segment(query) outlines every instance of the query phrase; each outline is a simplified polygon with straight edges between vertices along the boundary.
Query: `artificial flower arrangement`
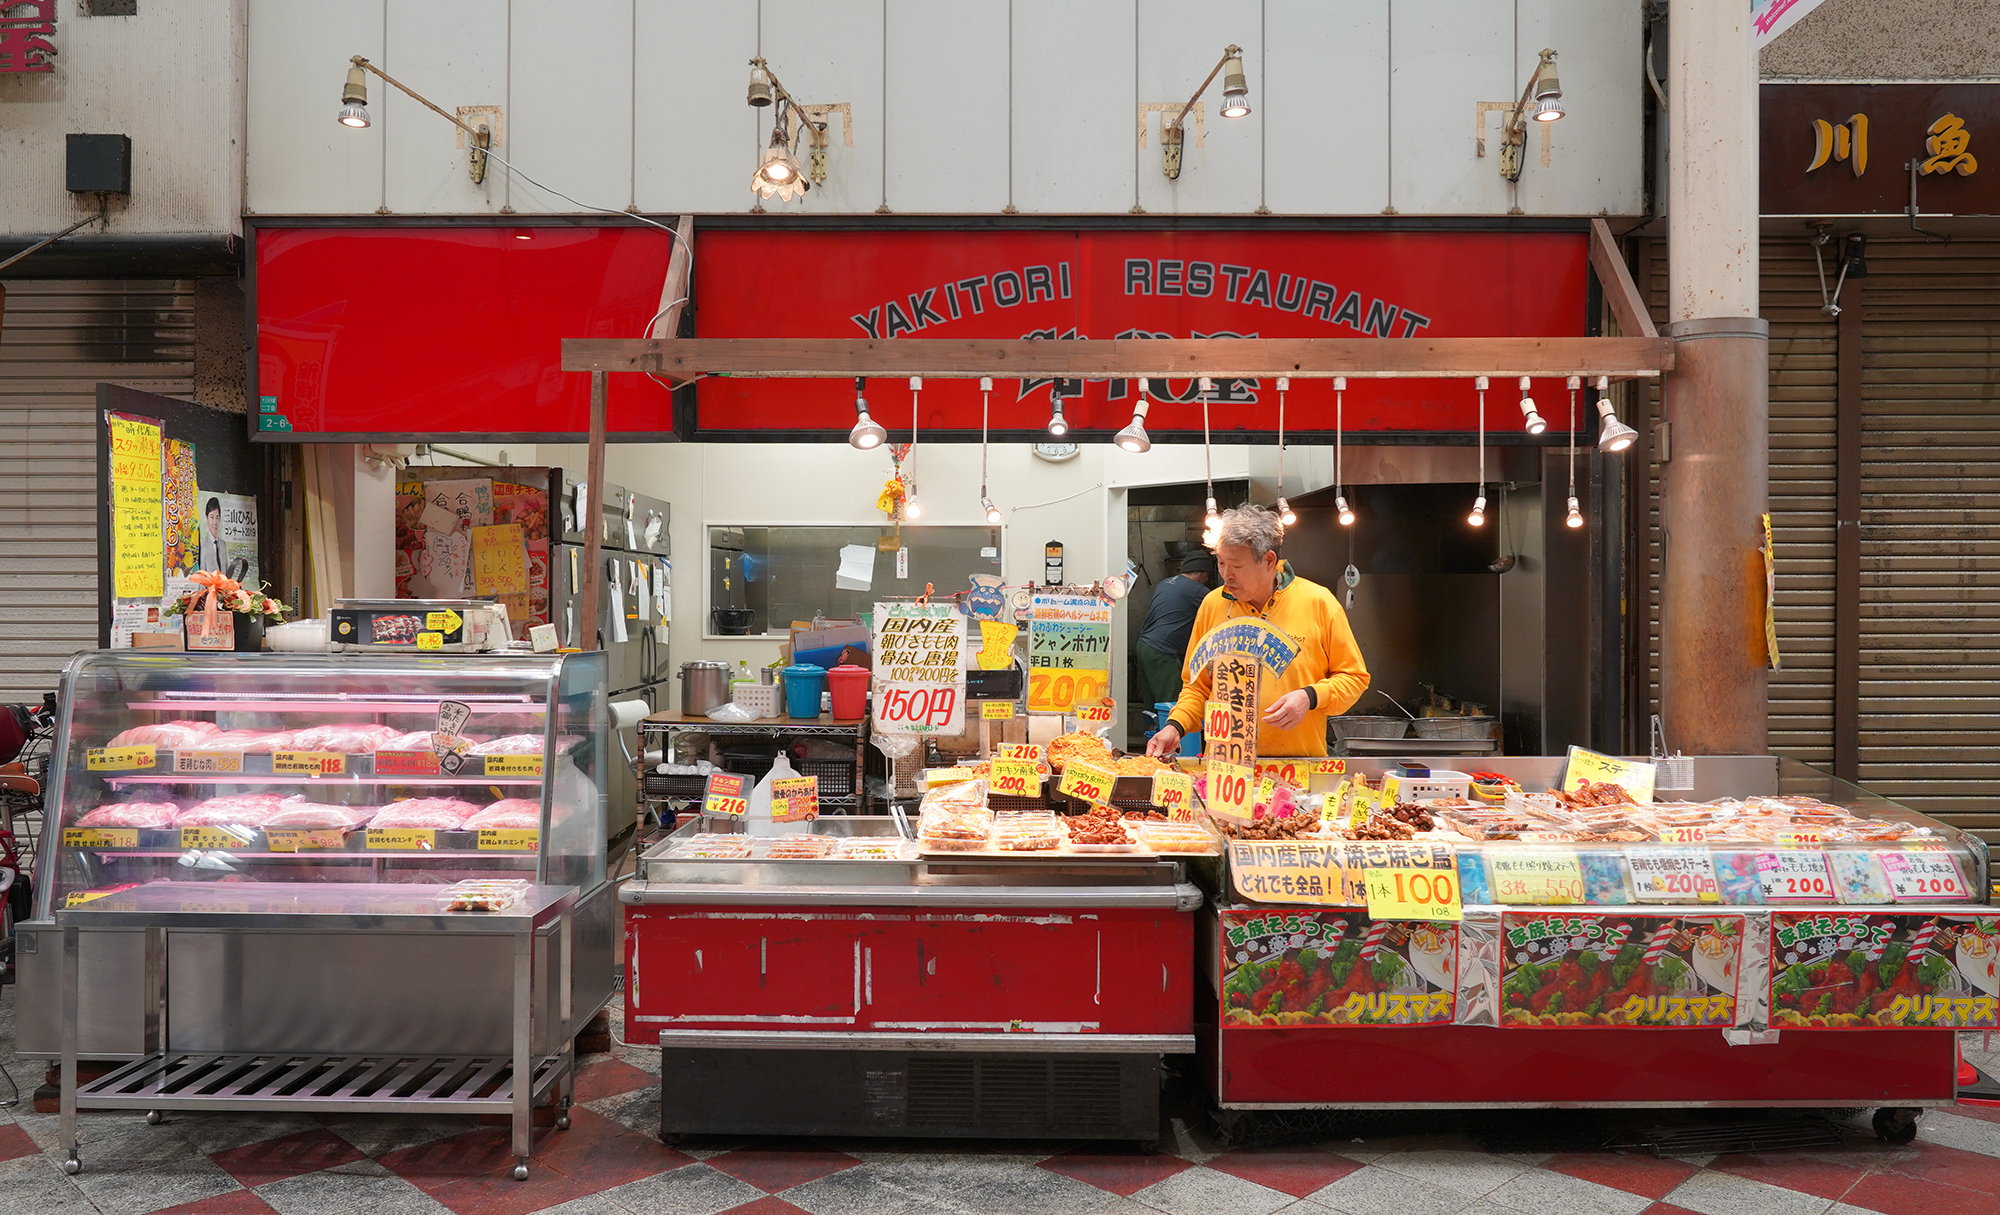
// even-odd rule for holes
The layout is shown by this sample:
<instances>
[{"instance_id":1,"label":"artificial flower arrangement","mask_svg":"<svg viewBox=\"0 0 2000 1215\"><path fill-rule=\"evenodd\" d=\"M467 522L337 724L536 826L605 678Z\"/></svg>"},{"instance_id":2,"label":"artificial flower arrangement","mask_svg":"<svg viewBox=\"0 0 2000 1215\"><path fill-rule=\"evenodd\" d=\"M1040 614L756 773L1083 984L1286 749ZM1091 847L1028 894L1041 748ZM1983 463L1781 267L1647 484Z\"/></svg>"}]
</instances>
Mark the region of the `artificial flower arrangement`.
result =
<instances>
[{"instance_id":1,"label":"artificial flower arrangement","mask_svg":"<svg viewBox=\"0 0 2000 1215\"><path fill-rule=\"evenodd\" d=\"M198 571L190 578L196 585L177 600L166 611L167 616L183 615L212 606L215 610L263 617L281 622L290 608L258 590L245 589L237 580L228 578L216 571Z\"/></svg>"}]
</instances>

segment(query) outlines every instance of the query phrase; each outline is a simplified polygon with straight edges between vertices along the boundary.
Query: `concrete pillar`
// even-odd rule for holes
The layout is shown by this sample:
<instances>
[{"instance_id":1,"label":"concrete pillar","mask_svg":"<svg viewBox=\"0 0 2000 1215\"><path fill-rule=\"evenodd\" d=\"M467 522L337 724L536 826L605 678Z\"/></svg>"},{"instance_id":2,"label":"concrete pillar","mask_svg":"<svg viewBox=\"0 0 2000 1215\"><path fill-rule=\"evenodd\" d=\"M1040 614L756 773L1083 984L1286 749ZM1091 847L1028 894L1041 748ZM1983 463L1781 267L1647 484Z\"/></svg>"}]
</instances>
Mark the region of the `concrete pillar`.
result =
<instances>
[{"instance_id":1,"label":"concrete pillar","mask_svg":"<svg viewBox=\"0 0 2000 1215\"><path fill-rule=\"evenodd\" d=\"M1661 505L1665 542L1660 653L1662 707L1670 745L1692 754L1766 754L1768 747L1761 514L1767 510L1768 326L1758 316L1758 79L1746 5L1725 0L1672 0L1668 114L1669 334L1677 340L1677 368L1664 381L1664 418L1671 423L1671 457L1662 472Z\"/></svg>"}]
</instances>

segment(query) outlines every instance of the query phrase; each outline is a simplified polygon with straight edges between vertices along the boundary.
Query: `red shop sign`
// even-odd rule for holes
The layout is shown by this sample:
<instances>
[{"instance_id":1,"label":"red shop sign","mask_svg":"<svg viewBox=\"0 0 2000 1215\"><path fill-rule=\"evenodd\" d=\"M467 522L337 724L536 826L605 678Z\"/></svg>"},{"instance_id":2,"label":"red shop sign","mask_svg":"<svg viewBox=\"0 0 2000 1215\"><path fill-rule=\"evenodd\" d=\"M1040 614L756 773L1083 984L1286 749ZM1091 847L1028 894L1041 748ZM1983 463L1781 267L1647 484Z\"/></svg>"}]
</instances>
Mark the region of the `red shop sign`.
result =
<instances>
[{"instance_id":1,"label":"red shop sign","mask_svg":"<svg viewBox=\"0 0 2000 1215\"><path fill-rule=\"evenodd\" d=\"M708 230L696 240L695 296L701 337L989 338L1070 340L1227 337L1405 338L1503 336L1584 337L1588 234L1537 232L1029 231L988 232ZM853 387L844 382L716 377L698 384L698 437L723 438L765 431L803 439L842 439L854 420ZM1476 427L1476 398L1465 380L1350 380L1344 422L1351 430L1470 431ZM1065 412L1075 432L1109 434L1127 422L1137 395L1133 381L1064 381ZM1273 382L1222 380L1216 386L1212 423L1217 433L1276 431L1279 405ZM922 430L977 436L981 418L977 381L929 382L921 394ZM992 399L995 433L1038 430L1049 416L1051 380L998 380ZM1200 433L1202 417L1194 383L1154 380L1148 428L1157 435ZM1287 399L1287 431L1332 431L1335 402L1328 380L1300 381ZM908 429L912 409L901 380L877 380L868 390L872 415L893 431ZM1489 401L1488 427L1519 425L1510 382ZM1562 399L1558 380L1535 384L1536 395Z\"/></svg>"}]
</instances>

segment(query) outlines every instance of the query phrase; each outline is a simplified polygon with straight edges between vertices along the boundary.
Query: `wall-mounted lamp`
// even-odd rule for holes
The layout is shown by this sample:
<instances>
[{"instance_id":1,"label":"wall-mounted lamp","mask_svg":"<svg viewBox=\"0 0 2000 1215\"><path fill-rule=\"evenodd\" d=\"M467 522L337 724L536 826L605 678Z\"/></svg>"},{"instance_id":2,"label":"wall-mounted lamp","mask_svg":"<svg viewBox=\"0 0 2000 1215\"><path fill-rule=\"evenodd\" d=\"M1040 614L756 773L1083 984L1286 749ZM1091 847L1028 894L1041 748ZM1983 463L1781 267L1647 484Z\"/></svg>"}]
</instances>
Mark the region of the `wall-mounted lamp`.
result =
<instances>
[{"instance_id":1,"label":"wall-mounted lamp","mask_svg":"<svg viewBox=\"0 0 2000 1215\"><path fill-rule=\"evenodd\" d=\"M870 417L866 401L863 395L866 380L858 377L855 382L857 421L850 432L849 445L861 450L869 450L880 446L887 440L886 430Z\"/></svg>"},{"instance_id":2,"label":"wall-mounted lamp","mask_svg":"<svg viewBox=\"0 0 2000 1215\"><path fill-rule=\"evenodd\" d=\"M367 89L364 73L371 72L452 123L467 134L471 147L470 178L475 183L483 182L488 159L487 150L491 145L491 127L483 122L476 128L438 106L380 70L363 56L351 56L351 65L342 94L342 105L337 118L342 125L359 129L371 127L372 121L367 109Z\"/></svg>"},{"instance_id":3,"label":"wall-mounted lamp","mask_svg":"<svg viewBox=\"0 0 2000 1215\"><path fill-rule=\"evenodd\" d=\"M1181 171L1185 119L1205 90L1218 74L1224 75L1223 102L1219 112L1224 118L1241 118L1251 112L1240 47L1232 44L1226 47L1222 57L1173 120L1162 127L1163 170L1167 178L1177 180Z\"/></svg>"},{"instance_id":4,"label":"wall-mounted lamp","mask_svg":"<svg viewBox=\"0 0 2000 1215\"><path fill-rule=\"evenodd\" d=\"M1555 65L1557 51L1544 48L1534 73L1516 105L1509 114L1503 131L1499 162L1501 175L1509 182L1518 182L1525 163L1525 148L1528 118L1545 123L1563 118L1562 92Z\"/></svg>"},{"instance_id":5,"label":"wall-mounted lamp","mask_svg":"<svg viewBox=\"0 0 2000 1215\"><path fill-rule=\"evenodd\" d=\"M753 109L775 106L776 120L770 137L750 186L761 199L776 197L789 202L826 179L826 122L812 118L776 78L762 57L749 60L752 69L746 100ZM800 134L809 135L811 171L802 169L795 155Z\"/></svg>"}]
</instances>

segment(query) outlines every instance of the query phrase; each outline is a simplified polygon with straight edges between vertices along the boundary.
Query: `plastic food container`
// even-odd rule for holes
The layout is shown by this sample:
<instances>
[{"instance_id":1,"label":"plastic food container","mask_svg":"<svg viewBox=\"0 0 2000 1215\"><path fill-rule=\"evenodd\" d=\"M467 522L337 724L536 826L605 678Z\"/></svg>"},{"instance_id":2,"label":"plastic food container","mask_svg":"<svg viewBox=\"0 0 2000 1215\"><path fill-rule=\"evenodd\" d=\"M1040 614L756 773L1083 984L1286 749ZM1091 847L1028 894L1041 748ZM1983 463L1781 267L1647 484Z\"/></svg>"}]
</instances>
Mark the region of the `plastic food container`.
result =
<instances>
[{"instance_id":1,"label":"plastic food container","mask_svg":"<svg viewBox=\"0 0 2000 1215\"><path fill-rule=\"evenodd\" d=\"M785 698L787 715L796 719L817 719L820 711L820 701L824 688L827 673L824 668L812 665L796 664L783 669Z\"/></svg>"},{"instance_id":2,"label":"plastic food container","mask_svg":"<svg viewBox=\"0 0 2000 1215\"><path fill-rule=\"evenodd\" d=\"M466 879L441 888L432 899L442 910L457 912L501 912L509 909L526 897L532 883L516 879Z\"/></svg>"},{"instance_id":3,"label":"plastic food container","mask_svg":"<svg viewBox=\"0 0 2000 1215\"><path fill-rule=\"evenodd\" d=\"M838 720L855 720L866 716L867 694L871 674L867 669L851 664L844 664L827 671L827 679L831 696L831 716Z\"/></svg>"}]
</instances>

